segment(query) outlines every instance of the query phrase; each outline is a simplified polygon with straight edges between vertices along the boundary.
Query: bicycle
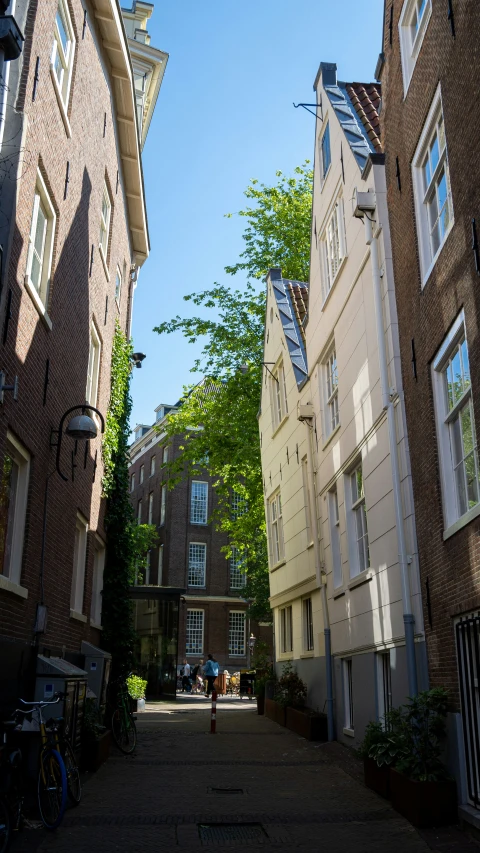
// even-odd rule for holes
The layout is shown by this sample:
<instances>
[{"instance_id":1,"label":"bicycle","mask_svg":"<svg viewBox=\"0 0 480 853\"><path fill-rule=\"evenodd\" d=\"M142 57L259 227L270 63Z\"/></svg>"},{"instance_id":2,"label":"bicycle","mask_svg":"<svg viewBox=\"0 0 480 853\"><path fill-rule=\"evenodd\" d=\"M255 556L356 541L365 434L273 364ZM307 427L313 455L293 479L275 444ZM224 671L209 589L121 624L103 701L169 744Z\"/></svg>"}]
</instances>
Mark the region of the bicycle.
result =
<instances>
[{"instance_id":1,"label":"bicycle","mask_svg":"<svg viewBox=\"0 0 480 853\"><path fill-rule=\"evenodd\" d=\"M20 749L14 747L10 751L7 742L7 729L14 729L17 724L16 721L9 721L3 724L3 741L0 745L0 853L4 853L9 847L12 833L21 829L25 820L23 813L23 806L24 798L21 771L22 756Z\"/></svg>"},{"instance_id":2,"label":"bicycle","mask_svg":"<svg viewBox=\"0 0 480 853\"><path fill-rule=\"evenodd\" d=\"M130 701L126 683L123 679L118 679L110 684L117 687L115 701L117 706L113 708L111 719L111 728L113 739L120 750L125 754L130 754L134 751L137 741L137 734L135 722L135 718L130 709Z\"/></svg>"}]
</instances>

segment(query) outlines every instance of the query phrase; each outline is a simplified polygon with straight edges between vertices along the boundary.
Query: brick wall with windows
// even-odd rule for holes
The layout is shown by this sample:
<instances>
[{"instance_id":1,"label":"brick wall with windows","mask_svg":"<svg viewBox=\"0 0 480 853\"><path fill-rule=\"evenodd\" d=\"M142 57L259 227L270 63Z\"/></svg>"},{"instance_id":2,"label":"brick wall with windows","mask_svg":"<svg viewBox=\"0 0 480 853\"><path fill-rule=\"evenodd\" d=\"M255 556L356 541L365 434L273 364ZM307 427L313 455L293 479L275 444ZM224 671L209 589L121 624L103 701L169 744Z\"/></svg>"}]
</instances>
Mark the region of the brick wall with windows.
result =
<instances>
[{"instance_id":1,"label":"brick wall with windows","mask_svg":"<svg viewBox=\"0 0 480 853\"><path fill-rule=\"evenodd\" d=\"M476 3L455 3L453 24L448 18L446 3L395 2L385 1L384 64L381 74L383 97L381 120L385 146L388 198L406 410L414 491L416 520L431 686L444 685L453 691L453 703L459 708L458 680L453 617L479 607L480 556L478 549L480 518L476 440L480 427L479 280L472 248L472 218L478 218L480 207L480 110L478 106L476 56L480 28Z\"/></svg>"},{"instance_id":2,"label":"brick wall with windows","mask_svg":"<svg viewBox=\"0 0 480 853\"><path fill-rule=\"evenodd\" d=\"M10 98L23 129L14 136L20 149L12 157L12 180L17 191L16 208L10 212L10 235L1 234L4 250L3 276L0 285L0 362L9 383L18 376L18 401L8 391L0 408L0 504L4 512L14 513L18 494L26 503L19 562L10 567L11 531L2 529L0 580L0 681L14 677L6 661L17 667L17 655L32 646L37 603L42 599L39 576L45 484L56 460L50 446L51 430L57 428L62 414L70 407L88 400L106 414L110 393L110 356L116 319L125 332L129 332L131 286L129 274L115 300L115 274L117 267L127 270L140 259L134 253L130 222L113 92L119 83L112 75L92 3L86 6L79 0L46 0L28 5L19 0L16 13L26 32L23 53L11 78ZM69 656L79 652L82 638L101 646L98 551L106 540L103 522L101 436L90 442L84 468L84 443L73 457L74 443L65 437L61 460L67 483L55 473L49 479L44 585L44 601L48 608L47 629L39 638L41 648ZM107 254L103 262L99 251L103 193L107 185L111 200ZM77 518L82 517L87 525L85 558L80 568L75 550ZM74 565L79 567L81 581L72 595ZM63 57L50 68L53 44ZM25 469L17 460L28 459L28 482L24 482ZM94 458L97 464L93 486ZM9 138L8 117L5 138Z\"/></svg>"}]
</instances>

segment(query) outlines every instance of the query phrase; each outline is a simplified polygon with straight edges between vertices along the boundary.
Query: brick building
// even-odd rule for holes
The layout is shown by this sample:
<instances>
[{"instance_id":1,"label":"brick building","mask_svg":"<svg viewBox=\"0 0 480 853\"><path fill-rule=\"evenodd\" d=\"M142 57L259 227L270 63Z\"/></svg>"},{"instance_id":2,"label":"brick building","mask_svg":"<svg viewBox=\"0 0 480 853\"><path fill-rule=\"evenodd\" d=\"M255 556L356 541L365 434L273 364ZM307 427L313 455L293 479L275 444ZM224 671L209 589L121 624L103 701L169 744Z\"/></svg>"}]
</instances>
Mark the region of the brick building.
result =
<instances>
[{"instance_id":1,"label":"brick building","mask_svg":"<svg viewBox=\"0 0 480 853\"><path fill-rule=\"evenodd\" d=\"M157 526L159 543L149 554L145 578L139 580L147 585L185 589L180 608L178 647L178 661L179 667L185 656L192 665L211 652L222 667L232 672L249 666L250 656L247 642L251 633L263 639L271 638L271 628L250 621L246 615L247 603L242 593L246 581L237 558L227 559L221 549L228 541L225 534L216 530L210 518L216 507L216 498L211 477L199 467L198 476L186 477L170 491L164 464L181 453L182 437L178 436L168 445L162 424L173 407L162 404L156 408L156 422L153 426L140 425L135 428L135 438L130 450L130 478L131 500L139 523L151 523Z\"/></svg>"},{"instance_id":2,"label":"brick building","mask_svg":"<svg viewBox=\"0 0 480 853\"><path fill-rule=\"evenodd\" d=\"M3 256L0 308L0 365L7 385L18 383L18 394L6 390L0 400L0 684L4 696L18 696L30 689L37 652L77 659L83 639L101 647L101 596L106 537L103 522L101 435L84 444L63 435L59 460L66 482L56 473L55 452L60 418L71 407L89 403L105 415L109 404L112 339L116 323L129 334L133 290L139 269L150 253L141 159L142 129L127 38L118 0L16 0L16 17L26 39L22 57L10 68L2 134L2 158L10 162L4 172L0 198ZM157 52L156 65L165 64L166 55ZM133 2L131 15L143 4Z\"/></svg>"},{"instance_id":3,"label":"brick building","mask_svg":"<svg viewBox=\"0 0 480 853\"><path fill-rule=\"evenodd\" d=\"M464 817L480 807L479 773L480 755L478 706L480 578L480 495L476 436L480 431L479 262L476 222L480 213L478 72L479 10L474 0L451 4L426 0L386 1L383 48L377 68L383 91L382 121L385 146L389 209L407 423L409 435L430 684L447 686L452 692L449 738L450 764L457 778Z\"/></svg>"}]
</instances>

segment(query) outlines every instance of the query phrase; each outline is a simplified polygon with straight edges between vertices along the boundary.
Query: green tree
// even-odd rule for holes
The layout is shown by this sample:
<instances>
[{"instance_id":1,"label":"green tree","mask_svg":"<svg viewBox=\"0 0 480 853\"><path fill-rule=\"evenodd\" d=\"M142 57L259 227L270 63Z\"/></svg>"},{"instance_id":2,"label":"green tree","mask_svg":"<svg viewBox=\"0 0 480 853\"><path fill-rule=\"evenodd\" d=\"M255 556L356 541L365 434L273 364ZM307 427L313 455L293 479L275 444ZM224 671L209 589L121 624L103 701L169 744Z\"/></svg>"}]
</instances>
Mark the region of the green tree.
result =
<instances>
[{"instance_id":1,"label":"green tree","mask_svg":"<svg viewBox=\"0 0 480 853\"><path fill-rule=\"evenodd\" d=\"M233 290L217 283L209 290L186 296L185 300L207 310L207 316L186 318L178 316L155 327L159 335L181 331L189 343L195 343L199 337L205 340L201 357L195 360L192 372L203 372L207 379L185 389L180 410L169 416L166 427L167 436L184 435L181 455L168 464L171 488L183 477L205 467L213 478L218 501L214 520L218 528L228 534L230 544L224 551L228 559L235 547L246 575L245 597L250 600L249 615L256 620L270 617L267 543L264 512L264 487L261 470L260 445L257 416L261 393L265 308L265 293L248 281L241 290ZM244 195L256 205L237 212L248 220L243 236L246 245L238 263L224 270L231 275L244 271L251 279L263 278L271 267L280 266L285 277L300 280L308 280L310 244L312 189L312 173L307 162L289 178L277 171L278 184L270 187L253 180ZM236 508L232 508L232 498L235 494ZM239 371L240 365L247 365L247 370Z\"/></svg>"}]
</instances>

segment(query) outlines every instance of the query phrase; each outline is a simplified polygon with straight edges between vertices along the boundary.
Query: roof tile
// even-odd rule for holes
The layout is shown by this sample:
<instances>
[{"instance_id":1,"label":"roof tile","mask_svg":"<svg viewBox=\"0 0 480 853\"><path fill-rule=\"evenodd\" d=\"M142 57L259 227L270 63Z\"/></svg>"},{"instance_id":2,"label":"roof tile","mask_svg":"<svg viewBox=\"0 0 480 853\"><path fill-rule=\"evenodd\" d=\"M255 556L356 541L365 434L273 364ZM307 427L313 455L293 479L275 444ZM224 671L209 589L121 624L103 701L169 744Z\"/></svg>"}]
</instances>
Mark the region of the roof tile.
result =
<instances>
[{"instance_id":1,"label":"roof tile","mask_svg":"<svg viewBox=\"0 0 480 853\"><path fill-rule=\"evenodd\" d=\"M383 147L381 139L379 112L381 100L381 88L379 84L367 84L355 82L350 84L346 84L346 89L357 114L363 125L374 148L377 153L383 153Z\"/></svg>"}]
</instances>

